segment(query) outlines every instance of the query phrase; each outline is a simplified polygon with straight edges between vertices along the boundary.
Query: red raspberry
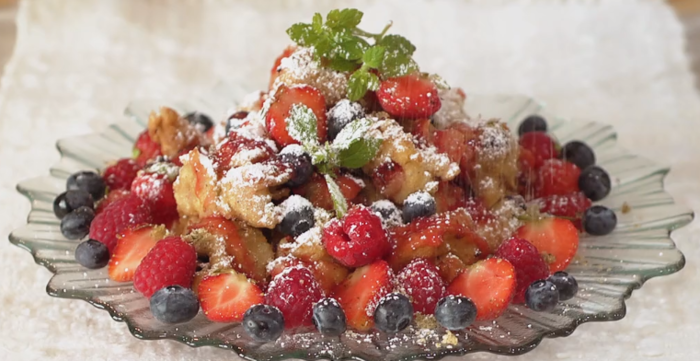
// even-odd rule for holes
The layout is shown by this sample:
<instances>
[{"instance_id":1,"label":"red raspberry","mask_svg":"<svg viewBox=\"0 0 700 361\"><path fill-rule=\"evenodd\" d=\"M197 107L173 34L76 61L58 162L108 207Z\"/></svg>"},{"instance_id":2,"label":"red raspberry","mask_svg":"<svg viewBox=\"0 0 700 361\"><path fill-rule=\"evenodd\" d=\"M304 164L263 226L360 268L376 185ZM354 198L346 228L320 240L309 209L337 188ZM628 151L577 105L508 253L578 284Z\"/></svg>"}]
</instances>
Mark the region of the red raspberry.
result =
<instances>
[{"instance_id":1,"label":"red raspberry","mask_svg":"<svg viewBox=\"0 0 700 361\"><path fill-rule=\"evenodd\" d=\"M536 169L542 166L546 160L558 157L557 156L557 151L556 144L548 134L544 132L527 132L520 137L519 142L520 146L528 150L532 154L527 157L528 158L527 162Z\"/></svg>"},{"instance_id":2,"label":"red raspberry","mask_svg":"<svg viewBox=\"0 0 700 361\"><path fill-rule=\"evenodd\" d=\"M136 269L134 277L134 287L145 296L149 298L158 290L167 286L178 285L188 288L191 286L197 266L197 255L194 247L177 236L171 236L158 241L141 262Z\"/></svg>"},{"instance_id":3,"label":"red raspberry","mask_svg":"<svg viewBox=\"0 0 700 361\"><path fill-rule=\"evenodd\" d=\"M103 178L110 191L120 189L124 189L128 190L141 167L137 164L135 160L129 158L119 159L118 162L106 168L103 175Z\"/></svg>"},{"instance_id":4,"label":"red raspberry","mask_svg":"<svg viewBox=\"0 0 700 361\"><path fill-rule=\"evenodd\" d=\"M537 178L534 189L535 197L538 198L556 195L562 195L579 192L578 179L581 172L579 168L572 163L557 159L551 159L546 161L538 171Z\"/></svg>"},{"instance_id":5,"label":"red raspberry","mask_svg":"<svg viewBox=\"0 0 700 361\"><path fill-rule=\"evenodd\" d=\"M591 207L592 203L584 194L579 192L562 195L553 195L535 200L539 207L541 213L547 213L555 216L570 218L578 230L582 230L582 226L581 222L584 212Z\"/></svg>"},{"instance_id":6,"label":"red raspberry","mask_svg":"<svg viewBox=\"0 0 700 361\"><path fill-rule=\"evenodd\" d=\"M342 221L335 219L328 223L323 231L322 241L328 253L339 262L347 267L354 268L369 264L381 258L389 252L391 247L385 231L382 226L381 219L368 208L360 205L351 209Z\"/></svg>"},{"instance_id":7,"label":"red raspberry","mask_svg":"<svg viewBox=\"0 0 700 361\"><path fill-rule=\"evenodd\" d=\"M441 103L438 93L437 88L429 78L421 76L419 73L412 73L404 76L392 78L382 81L379 88L376 93L380 104L384 110L395 117L416 119L429 117L440 109Z\"/></svg>"},{"instance_id":8,"label":"red raspberry","mask_svg":"<svg viewBox=\"0 0 700 361\"><path fill-rule=\"evenodd\" d=\"M436 266L424 259L419 258L412 261L398 273L395 279L396 289L400 292L408 296L411 301L415 311L420 312L426 315L433 314L438 301L444 296L446 288L443 281Z\"/></svg>"},{"instance_id":9,"label":"red raspberry","mask_svg":"<svg viewBox=\"0 0 700 361\"><path fill-rule=\"evenodd\" d=\"M90 226L90 238L104 243L109 249L111 253L116 245L117 235L128 228L152 222L152 215L150 203L132 194L130 194L115 201L104 209L101 213L96 216Z\"/></svg>"},{"instance_id":10,"label":"red raspberry","mask_svg":"<svg viewBox=\"0 0 700 361\"><path fill-rule=\"evenodd\" d=\"M179 218L176 200L174 195L173 184L177 174L177 168L173 171L168 167L175 167L166 163L156 163L147 170L139 173L132 183L131 188L131 192L137 196L150 202L153 213L153 222L157 224L164 224L168 227L173 222Z\"/></svg>"},{"instance_id":11,"label":"red raspberry","mask_svg":"<svg viewBox=\"0 0 700 361\"><path fill-rule=\"evenodd\" d=\"M146 165L149 160L152 160L161 155L162 155L161 146L157 142L153 141L149 134L148 130L146 130L140 134L134 146L134 151L135 159L136 163L142 167Z\"/></svg>"},{"instance_id":12,"label":"red raspberry","mask_svg":"<svg viewBox=\"0 0 700 361\"><path fill-rule=\"evenodd\" d=\"M108 206L117 200L122 198L127 195L131 194L129 190L120 190L109 191L103 199L98 202L95 211L96 215L100 214Z\"/></svg>"},{"instance_id":13,"label":"red raspberry","mask_svg":"<svg viewBox=\"0 0 700 361\"><path fill-rule=\"evenodd\" d=\"M324 297L323 293L320 286L309 269L302 266L294 266L286 269L275 277L269 285L265 297L265 303L277 307L282 312L285 322L285 328L291 329L301 326L308 326L312 325L312 309L314 304Z\"/></svg>"},{"instance_id":14,"label":"red raspberry","mask_svg":"<svg viewBox=\"0 0 700 361\"><path fill-rule=\"evenodd\" d=\"M516 275L516 285L513 303L524 303L525 299L525 293L530 284L536 280L545 279L549 276L549 268L535 246L526 240L514 237L507 240L496 251L495 256L508 261L513 265Z\"/></svg>"}]
</instances>

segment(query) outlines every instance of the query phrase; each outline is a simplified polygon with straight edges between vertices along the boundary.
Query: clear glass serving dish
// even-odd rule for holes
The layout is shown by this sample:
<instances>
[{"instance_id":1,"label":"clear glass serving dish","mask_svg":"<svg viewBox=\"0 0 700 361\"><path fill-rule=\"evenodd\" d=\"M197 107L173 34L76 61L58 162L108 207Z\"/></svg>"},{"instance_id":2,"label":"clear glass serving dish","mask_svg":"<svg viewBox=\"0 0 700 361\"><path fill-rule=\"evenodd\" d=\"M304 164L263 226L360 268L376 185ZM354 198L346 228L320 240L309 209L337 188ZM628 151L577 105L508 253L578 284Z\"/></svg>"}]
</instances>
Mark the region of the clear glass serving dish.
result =
<instances>
[{"instance_id":1,"label":"clear glass serving dish","mask_svg":"<svg viewBox=\"0 0 700 361\"><path fill-rule=\"evenodd\" d=\"M131 283L116 283L108 278L106 270L86 270L74 261L74 250L79 242L67 240L62 235L52 209L53 199L65 189L65 179L77 170L103 169L108 162L130 155L134 140L146 124L149 112L166 103L150 101L133 102L126 110L127 118L100 133L59 140L57 144L62 159L50 169L50 175L24 181L18 185L18 190L30 200L32 207L27 224L10 235L10 242L32 253L36 262L55 274L47 286L48 294L55 297L81 299L109 312L113 319L125 322L134 336L141 339L173 339L192 346L212 346L230 349L246 359L271 360L291 358L311 360L348 358L371 361L425 358L433 359L448 355L460 355L479 351L515 355L530 351L545 337L568 336L583 322L619 320L626 315L625 300L648 279L677 272L684 266L685 259L670 237L671 231L690 222L694 216L691 211L677 204L664 190L663 179L669 170L617 147L615 131L610 126L593 122L571 121L558 118L549 113L535 100L523 96L503 95L475 96L468 97L467 112L471 115L503 119L515 130L520 120L529 114L542 113L549 121L551 130L561 142L576 139L584 141L595 149L598 161L611 175L614 185L611 194L600 203L615 210L618 216L618 227L612 234L600 237L582 236L578 255L567 270L578 279L580 290L575 298L561 303L553 312L538 313L513 304L497 321L476 323L465 331L456 333L457 345L442 343L443 331L426 331L418 335L411 329L391 337L377 333L360 335L349 332L338 338L325 338L313 333L282 336L276 343L259 344L251 340L238 324L211 323L201 313L189 323L168 326L154 319L150 312L147 299L135 291ZM220 117L246 93L235 86L221 85L202 99L166 104L182 111L198 110Z\"/></svg>"}]
</instances>

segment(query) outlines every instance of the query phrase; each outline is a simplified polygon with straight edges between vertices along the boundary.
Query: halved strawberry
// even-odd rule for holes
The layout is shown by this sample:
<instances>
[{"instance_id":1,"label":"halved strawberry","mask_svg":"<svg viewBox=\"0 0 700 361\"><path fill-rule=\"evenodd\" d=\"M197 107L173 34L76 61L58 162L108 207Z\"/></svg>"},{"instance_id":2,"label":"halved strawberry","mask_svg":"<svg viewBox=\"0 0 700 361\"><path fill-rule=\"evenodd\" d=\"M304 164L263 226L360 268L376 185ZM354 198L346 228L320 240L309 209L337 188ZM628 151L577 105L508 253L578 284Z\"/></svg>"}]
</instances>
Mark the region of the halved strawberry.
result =
<instances>
[{"instance_id":1,"label":"halved strawberry","mask_svg":"<svg viewBox=\"0 0 700 361\"><path fill-rule=\"evenodd\" d=\"M292 144L299 144L299 141L295 139L288 133L286 121L290 116L291 111L295 105L304 105L312 110L317 119L317 132L319 143L325 142L327 133L326 110L326 104L324 96L316 88L306 85L288 87L283 85L278 88L275 94L275 98L270 106L266 116L266 123L267 129L271 137L282 147Z\"/></svg>"},{"instance_id":2,"label":"halved strawberry","mask_svg":"<svg viewBox=\"0 0 700 361\"><path fill-rule=\"evenodd\" d=\"M516 283L516 279L514 267L507 261L499 258L490 258L476 263L456 277L450 284L447 289L447 294L456 295L460 295L471 299L477 307L477 320L492 320L498 318L506 309L514 294Z\"/></svg>"},{"instance_id":3,"label":"halved strawberry","mask_svg":"<svg viewBox=\"0 0 700 361\"><path fill-rule=\"evenodd\" d=\"M563 217L572 220L577 229L582 230L582 218L585 211L592 206L592 202L584 194L580 192L563 195L555 195L534 200L534 202L540 207L539 209L541 213L546 213L554 216Z\"/></svg>"},{"instance_id":4,"label":"halved strawberry","mask_svg":"<svg viewBox=\"0 0 700 361\"><path fill-rule=\"evenodd\" d=\"M372 172L370 176L374 185L384 197L391 198L399 193L403 189L406 179L406 175L402 166L395 162L389 160L383 163Z\"/></svg>"},{"instance_id":5,"label":"halved strawberry","mask_svg":"<svg viewBox=\"0 0 700 361\"><path fill-rule=\"evenodd\" d=\"M308 199L314 207L322 208L328 210L333 210L333 202L325 179L320 173L314 173L306 183L298 187L292 188L292 193L296 194ZM339 175L335 180L346 200L350 201L356 197L362 189L361 185L351 177L344 175Z\"/></svg>"},{"instance_id":6,"label":"halved strawberry","mask_svg":"<svg viewBox=\"0 0 700 361\"><path fill-rule=\"evenodd\" d=\"M348 278L335 288L333 296L340 304L345 312L348 326L359 331L366 331L372 328L374 324L373 315L376 307L380 299L392 291L392 283L393 273L387 262L380 260L370 264L356 269Z\"/></svg>"},{"instance_id":7,"label":"halved strawberry","mask_svg":"<svg viewBox=\"0 0 700 361\"><path fill-rule=\"evenodd\" d=\"M136 270L143 259L156 244L157 242L165 237L166 231L163 226L145 226L134 229L130 229L124 232L118 240L109 263L108 272L110 279L119 282L127 282L132 281Z\"/></svg>"},{"instance_id":8,"label":"halved strawberry","mask_svg":"<svg viewBox=\"0 0 700 361\"><path fill-rule=\"evenodd\" d=\"M551 273L564 270L571 261L577 252L579 241L579 235L578 231L572 222L568 220L560 218L546 218L528 223L520 227L515 233L517 237L527 240L535 246L548 264Z\"/></svg>"},{"instance_id":9,"label":"halved strawberry","mask_svg":"<svg viewBox=\"0 0 700 361\"><path fill-rule=\"evenodd\" d=\"M444 130L439 130L434 132L434 143L438 152L446 154L452 162L459 164L467 148L467 142L469 139L468 135L455 129L446 129Z\"/></svg>"},{"instance_id":10,"label":"halved strawberry","mask_svg":"<svg viewBox=\"0 0 700 361\"><path fill-rule=\"evenodd\" d=\"M437 88L429 78L423 76L418 73L413 73L404 76L386 79L380 83L380 87L377 91L377 96L383 109L393 116L401 118L427 118L439 110L441 106L441 102L438 93Z\"/></svg>"},{"instance_id":11,"label":"halved strawberry","mask_svg":"<svg viewBox=\"0 0 700 361\"><path fill-rule=\"evenodd\" d=\"M558 159L551 159L544 162L542 166L538 169L534 190L534 194L537 198L557 195L561 195L579 192L578 181L581 171L575 164Z\"/></svg>"},{"instance_id":12,"label":"halved strawberry","mask_svg":"<svg viewBox=\"0 0 700 361\"><path fill-rule=\"evenodd\" d=\"M264 299L262 291L253 283L248 280L245 275L229 270L218 274L206 277L199 283L197 293L204 315L210 320L216 322L241 322L244 314L251 306L264 303Z\"/></svg>"},{"instance_id":13,"label":"halved strawberry","mask_svg":"<svg viewBox=\"0 0 700 361\"><path fill-rule=\"evenodd\" d=\"M269 88L273 88L272 87L279 73L278 70L279 66L281 65L282 59L286 58L292 55L297 48L291 44L290 46L286 47L283 52L280 56L276 58L275 62L271 70L271 76L269 84Z\"/></svg>"}]
</instances>

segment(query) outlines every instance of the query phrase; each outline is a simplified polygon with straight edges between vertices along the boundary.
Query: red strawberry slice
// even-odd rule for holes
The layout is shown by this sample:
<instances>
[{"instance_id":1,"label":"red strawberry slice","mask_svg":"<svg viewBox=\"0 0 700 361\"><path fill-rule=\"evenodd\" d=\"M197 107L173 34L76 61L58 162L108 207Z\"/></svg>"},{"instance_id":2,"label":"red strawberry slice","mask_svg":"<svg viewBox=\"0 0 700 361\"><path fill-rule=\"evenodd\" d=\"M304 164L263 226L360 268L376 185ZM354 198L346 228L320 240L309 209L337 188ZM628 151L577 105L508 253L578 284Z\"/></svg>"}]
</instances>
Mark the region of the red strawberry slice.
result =
<instances>
[{"instance_id":1,"label":"red strawberry slice","mask_svg":"<svg viewBox=\"0 0 700 361\"><path fill-rule=\"evenodd\" d=\"M398 291L407 295L411 301L415 311L426 315L433 314L438 301L444 296L445 290L445 285L436 266L425 259L415 259L400 271L397 275L395 281L396 287Z\"/></svg>"},{"instance_id":2,"label":"red strawberry slice","mask_svg":"<svg viewBox=\"0 0 700 361\"><path fill-rule=\"evenodd\" d=\"M326 105L324 96L315 88L307 85L288 87L283 85L278 88L275 94L275 98L270 106L266 116L266 125L271 137L282 147L292 144L299 144L299 141L295 139L288 133L287 126L287 122L294 105L304 105L313 111L317 119L317 133L320 144L325 142L327 133L326 110Z\"/></svg>"},{"instance_id":3,"label":"red strawberry slice","mask_svg":"<svg viewBox=\"0 0 700 361\"><path fill-rule=\"evenodd\" d=\"M583 214L592 204L591 200L587 198L584 194L579 192L569 194L548 196L544 198L536 199L535 202L539 207L540 212L560 217L565 217L573 222L577 229L582 230L582 220Z\"/></svg>"},{"instance_id":4,"label":"red strawberry slice","mask_svg":"<svg viewBox=\"0 0 700 361\"><path fill-rule=\"evenodd\" d=\"M210 320L216 322L241 322L244 314L251 306L264 303L264 299L262 291L242 274L230 270L204 278L199 284L197 292L201 307L206 317Z\"/></svg>"},{"instance_id":5,"label":"red strawberry slice","mask_svg":"<svg viewBox=\"0 0 700 361\"><path fill-rule=\"evenodd\" d=\"M527 158L529 162L533 162L532 166L536 169L542 166L546 160L558 157L557 156L557 151L556 144L548 134L544 132L527 132L520 137L519 142L520 146L528 150L532 154Z\"/></svg>"},{"instance_id":6,"label":"red strawberry slice","mask_svg":"<svg viewBox=\"0 0 700 361\"><path fill-rule=\"evenodd\" d=\"M561 195L579 192L578 181L581 171L575 164L558 159L551 159L544 162L538 171L534 191L537 198L555 195Z\"/></svg>"},{"instance_id":7,"label":"red strawberry slice","mask_svg":"<svg viewBox=\"0 0 700 361\"><path fill-rule=\"evenodd\" d=\"M158 242L147 254L136 269L134 276L134 287L145 296L149 298L157 291L164 287L175 285L179 285L186 288L191 286L197 265L197 255L194 247L177 236L171 236L165 238Z\"/></svg>"},{"instance_id":8,"label":"red strawberry slice","mask_svg":"<svg viewBox=\"0 0 700 361\"><path fill-rule=\"evenodd\" d=\"M286 58L292 55L296 51L296 46L288 46L279 57L277 57L273 66L271 70L271 76L269 84L270 90L273 86L273 85L279 74L278 69L281 64L282 59Z\"/></svg>"},{"instance_id":9,"label":"red strawberry slice","mask_svg":"<svg viewBox=\"0 0 700 361\"><path fill-rule=\"evenodd\" d=\"M490 258L476 263L456 277L447 288L447 293L453 295L460 295L471 299L477 307L477 315L476 319L480 321L493 320L499 317L506 309L514 294L516 282L516 276L514 267L508 261L498 258Z\"/></svg>"},{"instance_id":10,"label":"red strawberry slice","mask_svg":"<svg viewBox=\"0 0 700 361\"><path fill-rule=\"evenodd\" d=\"M135 160L138 165L142 167L146 165L148 161L152 160L161 155L162 155L161 149L161 145L151 139L148 129L140 134L134 146L134 150Z\"/></svg>"},{"instance_id":11,"label":"red strawberry slice","mask_svg":"<svg viewBox=\"0 0 700 361\"><path fill-rule=\"evenodd\" d=\"M127 282L132 281L137 268L143 259L156 244L160 240L164 237L166 232L164 227L160 226L146 226L135 229L131 229L124 232L121 238L119 238L109 263L108 272L110 278L115 281L122 282Z\"/></svg>"},{"instance_id":12,"label":"red strawberry slice","mask_svg":"<svg viewBox=\"0 0 700 361\"><path fill-rule=\"evenodd\" d=\"M383 259L376 262L356 269L348 278L335 288L333 296L340 304L346 315L348 326L359 331L367 331L374 326L373 314L379 301L382 297L391 292L393 273L388 264Z\"/></svg>"},{"instance_id":13,"label":"red strawberry slice","mask_svg":"<svg viewBox=\"0 0 700 361\"><path fill-rule=\"evenodd\" d=\"M312 326L312 309L314 304L323 298L323 293L319 284L310 270L303 266L294 266L286 269L277 275L273 279L268 288L265 297L266 304L277 307L283 314L285 321L285 328L291 329L302 326Z\"/></svg>"},{"instance_id":14,"label":"red strawberry slice","mask_svg":"<svg viewBox=\"0 0 700 361\"><path fill-rule=\"evenodd\" d=\"M438 94L437 88L430 79L417 73L413 73L404 76L386 79L380 83L380 87L377 91L377 96L383 109L393 116L401 118L427 118L438 111L442 105Z\"/></svg>"},{"instance_id":15,"label":"red strawberry slice","mask_svg":"<svg viewBox=\"0 0 700 361\"><path fill-rule=\"evenodd\" d=\"M515 303L525 303L525 293L530 284L535 281L549 277L549 268L538 251L536 247L526 240L518 238L512 238L501 244L494 256L507 260L514 266L517 280L515 294L513 301Z\"/></svg>"},{"instance_id":16,"label":"red strawberry slice","mask_svg":"<svg viewBox=\"0 0 700 361\"><path fill-rule=\"evenodd\" d=\"M548 264L551 273L564 270L571 261L577 252L579 241L579 235L578 231L572 222L568 220L560 218L544 218L544 219L525 224L516 231L516 236L527 240L535 246Z\"/></svg>"}]
</instances>

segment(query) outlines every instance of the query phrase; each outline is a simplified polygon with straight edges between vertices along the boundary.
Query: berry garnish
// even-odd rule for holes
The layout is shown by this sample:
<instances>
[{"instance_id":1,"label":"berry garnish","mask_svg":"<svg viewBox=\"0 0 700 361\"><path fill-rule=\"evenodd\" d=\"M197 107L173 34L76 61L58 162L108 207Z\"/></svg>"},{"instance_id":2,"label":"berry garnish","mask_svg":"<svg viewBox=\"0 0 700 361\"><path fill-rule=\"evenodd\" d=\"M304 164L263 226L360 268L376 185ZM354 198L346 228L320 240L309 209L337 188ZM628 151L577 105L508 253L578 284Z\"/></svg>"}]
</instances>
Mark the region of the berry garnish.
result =
<instances>
[{"instance_id":1,"label":"berry garnish","mask_svg":"<svg viewBox=\"0 0 700 361\"><path fill-rule=\"evenodd\" d=\"M106 186L104 181L101 176L94 172L88 171L83 171L72 174L67 180L66 185L67 190L82 190L90 193L94 201L101 199L105 194Z\"/></svg>"},{"instance_id":2,"label":"berry garnish","mask_svg":"<svg viewBox=\"0 0 700 361\"><path fill-rule=\"evenodd\" d=\"M545 161L538 170L537 174L537 178L534 191L536 197L545 197L555 195L561 195L578 192L579 190L579 177L581 173L580 169L575 164L557 159L551 159Z\"/></svg>"},{"instance_id":3,"label":"berry garnish","mask_svg":"<svg viewBox=\"0 0 700 361\"><path fill-rule=\"evenodd\" d=\"M199 283L197 293L203 312L208 319L215 322L241 322L250 307L265 302L262 291L244 275L231 270L228 270L206 277Z\"/></svg>"},{"instance_id":4,"label":"berry garnish","mask_svg":"<svg viewBox=\"0 0 700 361\"><path fill-rule=\"evenodd\" d=\"M596 160L594 151L586 144L580 141L574 141L567 142L562 148L560 157L564 160L574 164L581 169L584 169L595 164Z\"/></svg>"},{"instance_id":5,"label":"berry garnish","mask_svg":"<svg viewBox=\"0 0 700 361\"><path fill-rule=\"evenodd\" d=\"M383 109L393 116L400 118L427 118L438 111L442 105L438 94L437 88L430 79L416 73L388 79L381 82L376 94Z\"/></svg>"},{"instance_id":6,"label":"berry garnish","mask_svg":"<svg viewBox=\"0 0 700 361\"><path fill-rule=\"evenodd\" d=\"M562 301L568 300L574 297L578 291L578 284L575 278L567 273L562 271L559 271L550 276L547 280L554 284L556 286L559 293L559 300Z\"/></svg>"},{"instance_id":7,"label":"berry garnish","mask_svg":"<svg viewBox=\"0 0 700 361\"><path fill-rule=\"evenodd\" d=\"M313 305L313 323L319 332L325 336L340 336L346 329L346 316L340 304L334 298L325 298Z\"/></svg>"},{"instance_id":8,"label":"berry garnish","mask_svg":"<svg viewBox=\"0 0 700 361\"><path fill-rule=\"evenodd\" d=\"M610 193L611 187L611 179L607 172L598 166L593 165L583 170L578 180L578 185L581 191L592 201L597 201L603 199Z\"/></svg>"},{"instance_id":9,"label":"berry garnish","mask_svg":"<svg viewBox=\"0 0 700 361\"><path fill-rule=\"evenodd\" d=\"M573 222L577 229L581 230L582 226L581 222L584 212L591 207L591 201L581 192L574 193L563 195L553 195L535 200L535 202L539 207L539 211L542 213L546 213L555 216L567 218Z\"/></svg>"},{"instance_id":10,"label":"berry garnish","mask_svg":"<svg viewBox=\"0 0 700 361\"><path fill-rule=\"evenodd\" d=\"M132 193L128 190L115 190L109 192L104 198L97 202L95 209L96 216L98 215L111 204L119 199L124 198Z\"/></svg>"},{"instance_id":11,"label":"berry garnish","mask_svg":"<svg viewBox=\"0 0 700 361\"><path fill-rule=\"evenodd\" d=\"M199 311L199 303L194 293L191 289L177 285L164 287L155 292L150 299L150 309L154 317L161 322L171 324L184 323L194 318Z\"/></svg>"},{"instance_id":12,"label":"berry garnish","mask_svg":"<svg viewBox=\"0 0 700 361\"><path fill-rule=\"evenodd\" d=\"M543 132L529 132L522 134L519 140L520 146L525 149L531 154L534 168L536 169L542 166L546 160L558 157L557 156L556 144L548 134Z\"/></svg>"},{"instance_id":13,"label":"berry garnish","mask_svg":"<svg viewBox=\"0 0 700 361\"><path fill-rule=\"evenodd\" d=\"M205 133L211 129L214 125L213 119L207 115L201 112L196 111L187 114L183 117L192 125L195 126L196 129L202 133Z\"/></svg>"},{"instance_id":14,"label":"berry garnish","mask_svg":"<svg viewBox=\"0 0 700 361\"><path fill-rule=\"evenodd\" d=\"M589 234L597 236L607 235L615 229L617 222L617 217L615 212L604 206L597 205L591 207L585 211L583 218L583 229Z\"/></svg>"},{"instance_id":15,"label":"berry garnish","mask_svg":"<svg viewBox=\"0 0 700 361\"><path fill-rule=\"evenodd\" d=\"M179 236L171 236L163 239L156 244L141 261L136 270L134 276L134 286L136 290L142 293L145 297L149 298L158 290L167 286L178 285L187 288L191 286L197 265L197 255L194 248L191 244L184 241Z\"/></svg>"},{"instance_id":16,"label":"berry garnish","mask_svg":"<svg viewBox=\"0 0 700 361\"><path fill-rule=\"evenodd\" d=\"M354 268L369 264L381 258L389 252L391 247L380 218L369 209L363 206L356 206L350 210L342 220L334 219L323 228L323 243L328 253L341 264Z\"/></svg>"},{"instance_id":17,"label":"berry garnish","mask_svg":"<svg viewBox=\"0 0 700 361\"><path fill-rule=\"evenodd\" d=\"M560 271L566 268L575 255L578 248L579 240L579 236L578 231L570 220L559 218L543 218L543 219L530 222L525 224L516 231L515 235L532 243L537 249L549 266L550 272Z\"/></svg>"},{"instance_id":18,"label":"berry garnish","mask_svg":"<svg viewBox=\"0 0 700 361\"><path fill-rule=\"evenodd\" d=\"M315 117L316 121L316 133L318 142L323 143L326 139L327 132L326 115L326 103L324 97L316 88L306 85L292 87L282 86L276 90L274 101L271 104L266 115L266 121L267 129L273 139L282 147L292 144L300 144L303 139L298 139L299 135L289 131L287 122L294 112L298 112L305 108L311 111Z\"/></svg>"},{"instance_id":19,"label":"berry garnish","mask_svg":"<svg viewBox=\"0 0 700 361\"><path fill-rule=\"evenodd\" d=\"M287 183L288 186L293 187L298 187L308 182L313 174L314 170L311 159L308 153L306 153L302 147L296 144L286 146L280 153L279 156L280 160L292 170L292 174L290 179Z\"/></svg>"},{"instance_id":20,"label":"berry garnish","mask_svg":"<svg viewBox=\"0 0 700 361\"><path fill-rule=\"evenodd\" d=\"M285 327L285 320L281 311L277 308L270 305L259 304L253 306L245 312L242 322L244 329L248 335L256 341L261 342L269 342L278 339L281 335Z\"/></svg>"},{"instance_id":21,"label":"berry garnish","mask_svg":"<svg viewBox=\"0 0 700 361\"><path fill-rule=\"evenodd\" d=\"M511 238L500 245L494 256L507 260L513 265L516 275L516 286L513 303L523 303L525 300L525 293L529 285L536 280L543 279L549 275L549 268L543 259L536 247L526 240L518 238Z\"/></svg>"},{"instance_id":22,"label":"berry garnish","mask_svg":"<svg viewBox=\"0 0 700 361\"><path fill-rule=\"evenodd\" d=\"M436 203L435 198L428 193L424 192L417 192L408 196L404 202L402 211L403 221L406 223L410 223L415 219L421 217L429 217L436 213Z\"/></svg>"},{"instance_id":23,"label":"berry garnish","mask_svg":"<svg viewBox=\"0 0 700 361\"><path fill-rule=\"evenodd\" d=\"M525 294L526 304L529 308L535 311L549 311L553 309L559 301L559 292L555 284L547 280L538 280L529 285Z\"/></svg>"},{"instance_id":24,"label":"berry garnish","mask_svg":"<svg viewBox=\"0 0 700 361\"><path fill-rule=\"evenodd\" d=\"M138 172L141 168L134 159L126 158L120 160L106 168L103 175L104 181L107 186L110 190L126 189L130 189L132 183Z\"/></svg>"},{"instance_id":25,"label":"berry garnish","mask_svg":"<svg viewBox=\"0 0 700 361\"><path fill-rule=\"evenodd\" d=\"M379 302L375 310L374 315L375 326L380 330L386 333L396 333L404 329L409 326L413 319L413 307L408 297L400 293L392 293L383 297Z\"/></svg>"},{"instance_id":26,"label":"berry garnish","mask_svg":"<svg viewBox=\"0 0 700 361\"><path fill-rule=\"evenodd\" d=\"M462 296L471 299L475 305L477 310L476 321L493 320L499 317L506 309L514 294L516 283L516 277L515 270L511 264L505 260L497 258L490 258L476 263L456 277L447 288L447 293L453 295Z\"/></svg>"},{"instance_id":27,"label":"berry garnish","mask_svg":"<svg viewBox=\"0 0 700 361\"><path fill-rule=\"evenodd\" d=\"M518 129L518 135L521 136L526 133L531 132L547 132L547 124L546 120L542 117L538 115L530 115L521 122Z\"/></svg>"},{"instance_id":28,"label":"berry garnish","mask_svg":"<svg viewBox=\"0 0 700 361\"><path fill-rule=\"evenodd\" d=\"M334 290L333 297L339 302L346 314L348 326L359 331L366 331L372 328L374 324L373 317L376 306L380 299L391 291L392 285L393 272L387 263L382 259L371 264L358 268L351 274L339 285Z\"/></svg>"},{"instance_id":29,"label":"berry garnish","mask_svg":"<svg viewBox=\"0 0 700 361\"><path fill-rule=\"evenodd\" d=\"M297 195L292 195L281 204L281 207L283 211L282 219L278 226L279 230L283 233L293 237L297 237L310 229L314 226L314 209L312 204L307 199Z\"/></svg>"},{"instance_id":30,"label":"berry garnish","mask_svg":"<svg viewBox=\"0 0 700 361\"><path fill-rule=\"evenodd\" d=\"M177 167L170 163L155 163L142 172L139 172L131 184L131 193L137 196L148 201L152 211L154 223L161 224L170 225L179 218L173 186L176 177Z\"/></svg>"},{"instance_id":31,"label":"berry garnish","mask_svg":"<svg viewBox=\"0 0 700 361\"><path fill-rule=\"evenodd\" d=\"M398 208L394 203L388 200L380 200L371 204L370 208L373 212L381 217L383 226L386 228L393 226L397 226L403 224L401 211Z\"/></svg>"},{"instance_id":32,"label":"berry garnish","mask_svg":"<svg viewBox=\"0 0 700 361\"><path fill-rule=\"evenodd\" d=\"M477 309L475 304L468 298L460 296L448 295L438 301L435 311L435 318L439 324L449 330L454 331L465 329L475 321L477 314Z\"/></svg>"},{"instance_id":33,"label":"berry garnish","mask_svg":"<svg viewBox=\"0 0 700 361\"><path fill-rule=\"evenodd\" d=\"M109 264L109 277L113 280L119 282L126 282L133 281L134 275L139 265L144 258L159 240L163 239L166 231L162 226L147 226L125 231L116 243Z\"/></svg>"},{"instance_id":34,"label":"berry garnish","mask_svg":"<svg viewBox=\"0 0 700 361\"><path fill-rule=\"evenodd\" d=\"M160 156L162 156L161 147L157 142L153 141L150 135L148 130L144 130L139 136L134 146L133 152L135 156L135 160L138 165L143 167L150 161L155 159Z\"/></svg>"},{"instance_id":35,"label":"berry garnish","mask_svg":"<svg viewBox=\"0 0 700 361\"><path fill-rule=\"evenodd\" d=\"M443 281L436 266L424 259L419 258L412 261L397 274L395 281L397 291L404 294L409 297L415 311L426 315L434 313L436 304L445 295L445 286Z\"/></svg>"},{"instance_id":36,"label":"berry garnish","mask_svg":"<svg viewBox=\"0 0 700 361\"><path fill-rule=\"evenodd\" d=\"M312 319L313 305L323 298L323 293L318 283L309 269L301 266L287 268L281 273L274 277L267 290L265 297L265 303L276 307L281 311L284 316L286 328L295 328L301 326L308 326L312 325Z\"/></svg>"},{"instance_id":37,"label":"berry garnish","mask_svg":"<svg viewBox=\"0 0 700 361\"><path fill-rule=\"evenodd\" d=\"M229 134L232 129L236 129L242 124L249 114L249 112L247 111L239 111L237 112L232 114L228 117L225 128L225 134Z\"/></svg>"},{"instance_id":38,"label":"berry garnish","mask_svg":"<svg viewBox=\"0 0 700 361\"><path fill-rule=\"evenodd\" d=\"M347 99L342 99L327 112L328 122L328 139L333 141L342 129L353 121L364 117L364 110L360 104L356 102L352 102Z\"/></svg>"},{"instance_id":39,"label":"berry garnish","mask_svg":"<svg viewBox=\"0 0 700 361\"><path fill-rule=\"evenodd\" d=\"M117 235L128 228L150 223L152 222L153 216L151 212L150 204L146 201L134 195L129 194L115 201L109 205L99 214L95 217L90 226L90 238L105 243L112 252L117 242Z\"/></svg>"},{"instance_id":40,"label":"berry garnish","mask_svg":"<svg viewBox=\"0 0 700 361\"><path fill-rule=\"evenodd\" d=\"M108 248L103 243L90 239L79 244L75 251L75 260L81 265L89 269L97 269L105 267L109 263L110 255Z\"/></svg>"},{"instance_id":41,"label":"berry garnish","mask_svg":"<svg viewBox=\"0 0 700 361\"><path fill-rule=\"evenodd\" d=\"M57 218L61 219L66 215L76 209L83 207L94 209L94 202L92 197L88 192L81 190L71 190L63 193L56 197L53 204L53 210Z\"/></svg>"},{"instance_id":42,"label":"berry garnish","mask_svg":"<svg viewBox=\"0 0 700 361\"><path fill-rule=\"evenodd\" d=\"M95 217L93 209L83 206L66 215L61 221L60 226L61 233L68 239L73 240L81 239L88 235L90 231L91 223Z\"/></svg>"}]
</instances>

